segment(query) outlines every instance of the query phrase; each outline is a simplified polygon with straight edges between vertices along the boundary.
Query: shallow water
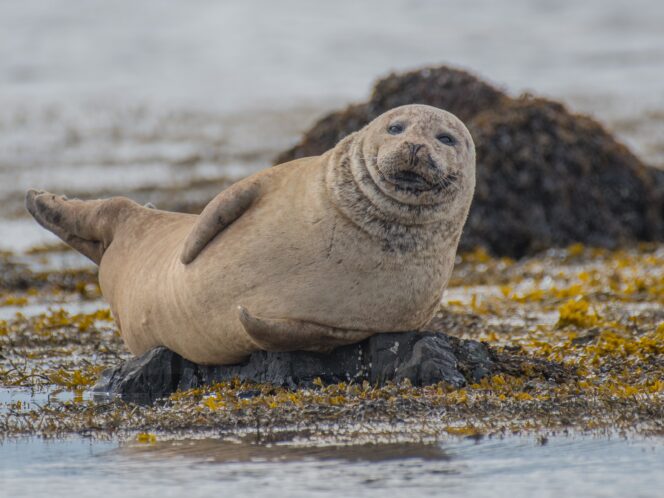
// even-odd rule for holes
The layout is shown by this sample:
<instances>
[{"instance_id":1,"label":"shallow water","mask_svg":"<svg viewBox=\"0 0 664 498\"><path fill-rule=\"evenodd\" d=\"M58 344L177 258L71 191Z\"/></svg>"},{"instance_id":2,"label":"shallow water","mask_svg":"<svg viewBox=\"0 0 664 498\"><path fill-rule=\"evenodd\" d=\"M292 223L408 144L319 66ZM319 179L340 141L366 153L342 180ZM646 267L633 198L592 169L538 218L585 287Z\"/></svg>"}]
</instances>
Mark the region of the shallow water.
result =
<instances>
[{"instance_id":1,"label":"shallow water","mask_svg":"<svg viewBox=\"0 0 664 498\"><path fill-rule=\"evenodd\" d=\"M62 390L54 391L46 389L31 389L19 387L13 387L11 388L0 388L0 416L5 415L8 411L10 406L17 403L34 406L41 405L50 401L56 400L62 402L71 401L77 399L88 399L92 397L93 393L84 392L79 394L69 390ZM0 460L3 454L0 450Z\"/></svg>"},{"instance_id":2,"label":"shallow water","mask_svg":"<svg viewBox=\"0 0 664 498\"><path fill-rule=\"evenodd\" d=\"M551 438L543 445L537 440L519 437L476 441L468 439L429 443L394 443L351 446L263 445L207 439L158 442L154 444L95 442L82 440L48 441L26 439L3 443L0 453L0 483L4 496L87 496L92 489L104 489L104 496L187 496L192 498L220 493L225 496L252 496L266 492L274 496L453 496L498 496L508 494L514 498L538 496L659 496L664 485L664 447L660 441L560 436Z\"/></svg>"}]
</instances>

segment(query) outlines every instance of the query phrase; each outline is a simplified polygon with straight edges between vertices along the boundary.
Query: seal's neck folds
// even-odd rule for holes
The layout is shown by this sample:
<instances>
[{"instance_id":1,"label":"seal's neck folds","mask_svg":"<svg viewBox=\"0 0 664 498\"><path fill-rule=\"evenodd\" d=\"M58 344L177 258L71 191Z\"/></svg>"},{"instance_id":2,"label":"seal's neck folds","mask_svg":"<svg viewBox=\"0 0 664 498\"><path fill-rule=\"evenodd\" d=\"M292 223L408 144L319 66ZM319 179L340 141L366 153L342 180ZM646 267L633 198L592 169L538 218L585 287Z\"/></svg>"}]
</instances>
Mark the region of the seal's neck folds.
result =
<instances>
[{"instance_id":1,"label":"seal's neck folds","mask_svg":"<svg viewBox=\"0 0 664 498\"><path fill-rule=\"evenodd\" d=\"M362 150L362 138L355 132L344 139L325 156L325 183L333 205L348 219L361 230L373 237L381 239L389 249L396 249L404 251L419 250L446 242L457 245L465 217L455 213L454 204L423 205L402 203L384 193L375 182L368 170Z\"/></svg>"}]
</instances>

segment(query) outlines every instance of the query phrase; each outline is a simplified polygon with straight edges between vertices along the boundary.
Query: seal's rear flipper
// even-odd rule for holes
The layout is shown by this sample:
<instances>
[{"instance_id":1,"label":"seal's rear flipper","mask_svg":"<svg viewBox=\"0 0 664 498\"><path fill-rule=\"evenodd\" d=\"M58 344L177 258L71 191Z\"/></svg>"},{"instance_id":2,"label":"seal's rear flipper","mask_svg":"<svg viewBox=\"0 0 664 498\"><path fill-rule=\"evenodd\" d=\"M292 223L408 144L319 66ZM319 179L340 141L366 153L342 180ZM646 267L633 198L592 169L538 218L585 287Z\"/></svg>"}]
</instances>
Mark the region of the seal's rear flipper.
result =
<instances>
[{"instance_id":1,"label":"seal's rear flipper","mask_svg":"<svg viewBox=\"0 0 664 498\"><path fill-rule=\"evenodd\" d=\"M282 352L300 350L322 352L328 352L340 346L359 342L374 334L374 332L357 330L351 330L332 327L304 321L285 319L269 319L253 316L244 307L239 306L239 318L245 330L254 342L265 351Z\"/></svg>"},{"instance_id":2,"label":"seal's rear flipper","mask_svg":"<svg viewBox=\"0 0 664 498\"><path fill-rule=\"evenodd\" d=\"M45 191L30 189L26 195L26 208L39 224L59 237L69 245L99 265L105 250L112 241L114 230L121 213L126 213L126 209L137 205L128 199L120 198L84 201L76 199L68 199L64 196L58 196Z\"/></svg>"}]
</instances>

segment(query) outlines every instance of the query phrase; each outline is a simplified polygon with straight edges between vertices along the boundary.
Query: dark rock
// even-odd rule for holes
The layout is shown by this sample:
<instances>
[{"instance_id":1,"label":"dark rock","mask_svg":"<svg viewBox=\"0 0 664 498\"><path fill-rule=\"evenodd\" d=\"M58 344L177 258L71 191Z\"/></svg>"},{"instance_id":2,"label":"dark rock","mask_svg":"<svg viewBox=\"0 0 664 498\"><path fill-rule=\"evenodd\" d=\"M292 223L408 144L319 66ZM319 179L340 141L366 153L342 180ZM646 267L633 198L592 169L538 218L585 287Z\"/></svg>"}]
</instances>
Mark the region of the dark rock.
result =
<instances>
[{"instance_id":1,"label":"dark rock","mask_svg":"<svg viewBox=\"0 0 664 498\"><path fill-rule=\"evenodd\" d=\"M415 385L429 385L440 381L444 381L457 387L462 387L467 381L457 368L458 364L454 349L449 337L443 334L429 334L405 333L403 334L382 334L374 336L367 341L367 356L370 360L369 371L369 379L373 384L381 385L388 381L401 381L408 379ZM485 360L491 364L487 349ZM486 350L486 346L477 342Z\"/></svg>"},{"instance_id":2,"label":"dark rock","mask_svg":"<svg viewBox=\"0 0 664 498\"><path fill-rule=\"evenodd\" d=\"M251 390L246 390L238 392L237 394L237 398L240 399L250 399L258 396L261 395L261 391L257 389L249 389Z\"/></svg>"},{"instance_id":3,"label":"dark rock","mask_svg":"<svg viewBox=\"0 0 664 498\"><path fill-rule=\"evenodd\" d=\"M460 250L470 250L482 246L497 255L519 257L554 246L565 246L575 242L610 248L639 241L664 241L664 172L646 166L591 118L570 113L563 105L552 101L526 96L515 99L466 72L444 67L437 67L401 74L393 74L378 82L368 103L354 105L324 117L307 132L300 143L277 158L278 163L299 157L320 154L332 147L343 137L360 128L386 110L403 104L422 103L449 110L465 122L474 138L477 149L477 186L475 198L460 244Z\"/></svg>"},{"instance_id":4,"label":"dark rock","mask_svg":"<svg viewBox=\"0 0 664 498\"><path fill-rule=\"evenodd\" d=\"M144 400L152 400L161 398L170 395L178 385L181 379L186 378L190 375L188 362L178 355L167 349L160 347L151 350L141 356L127 361L115 369L108 369L104 371L94 389L95 391L127 395L128 399L139 401Z\"/></svg>"},{"instance_id":5,"label":"dark rock","mask_svg":"<svg viewBox=\"0 0 664 498\"><path fill-rule=\"evenodd\" d=\"M486 347L483 343L479 343L475 341L463 341L459 346L459 353L460 362L459 369L468 380L475 383L492 373L491 365L486 362Z\"/></svg>"},{"instance_id":6,"label":"dark rock","mask_svg":"<svg viewBox=\"0 0 664 498\"><path fill-rule=\"evenodd\" d=\"M234 379L294 388L312 386L315 379L319 378L327 384L349 381L357 382L368 381L373 385L381 385L387 382L408 380L416 386L445 382L456 387L462 387L468 382L475 382L497 370L493 354L485 344L474 341L466 341L433 332L406 332L376 335L360 343L339 348L328 354L304 352L277 353L257 352L251 355L244 364L229 366L203 366L192 363L166 348L158 347L113 369L104 370L94 392L120 395L124 400L146 403L165 397L177 390L184 390ZM241 396L252 397L252 391L242 391Z\"/></svg>"},{"instance_id":7,"label":"dark rock","mask_svg":"<svg viewBox=\"0 0 664 498\"><path fill-rule=\"evenodd\" d=\"M499 111L480 114L469 123L477 146L478 166L477 189L461 245L464 250L483 245L499 255L519 256L543 250L553 246L565 246L575 242L610 248L643 240L664 239L664 230L658 197L653 189L654 173L646 167L624 146L616 141L596 122L588 117L570 114L562 105L547 100L524 98Z\"/></svg>"}]
</instances>

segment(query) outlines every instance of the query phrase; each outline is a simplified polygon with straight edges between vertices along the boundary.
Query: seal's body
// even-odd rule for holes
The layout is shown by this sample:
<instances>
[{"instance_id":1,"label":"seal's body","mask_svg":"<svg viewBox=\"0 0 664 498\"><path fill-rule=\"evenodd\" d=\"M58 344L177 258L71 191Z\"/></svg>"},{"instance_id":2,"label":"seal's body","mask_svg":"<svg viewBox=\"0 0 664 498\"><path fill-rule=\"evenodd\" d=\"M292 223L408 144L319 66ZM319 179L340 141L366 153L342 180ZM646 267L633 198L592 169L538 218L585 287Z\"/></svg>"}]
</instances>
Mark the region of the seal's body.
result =
<instances>
[{"instance_id":1,"label":"seal's body","mask_svg":"<svg viewBox=\"0 0 664 498\"><path fill-rule=\"evenodd\" d=\"M160 344L195 362L206 364L233 364L257 350L325 350L364 339L374 333L420 329L432 318L452 270L456 248L474 189L474 148L466 128L449 113L425 106L406 106L387 113L322 156L301 159L269 169L238 182L220 194L197 216L148 209L124 198L95 201L70 200L39 191L29 191L26 205L37 221L100 265L100 285L130 350L137 355Z\"/></svg>"}]
</instances>

